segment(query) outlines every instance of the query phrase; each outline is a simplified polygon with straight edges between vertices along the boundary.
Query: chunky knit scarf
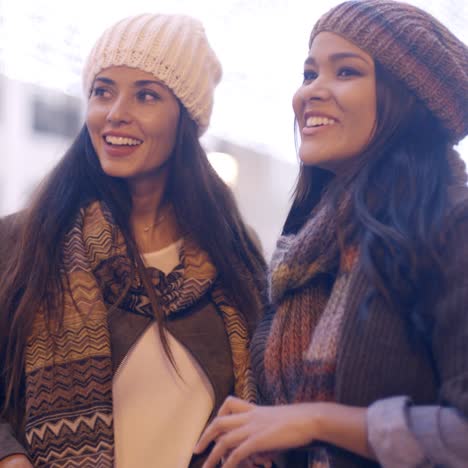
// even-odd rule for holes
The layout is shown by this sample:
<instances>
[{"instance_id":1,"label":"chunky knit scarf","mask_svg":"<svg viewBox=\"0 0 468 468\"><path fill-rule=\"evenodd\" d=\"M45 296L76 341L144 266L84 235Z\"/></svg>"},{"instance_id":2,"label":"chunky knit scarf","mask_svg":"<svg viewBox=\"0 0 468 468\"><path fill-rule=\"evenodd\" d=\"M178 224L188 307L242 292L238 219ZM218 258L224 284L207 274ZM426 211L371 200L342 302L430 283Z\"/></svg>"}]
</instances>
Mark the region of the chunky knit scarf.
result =
<instances>
[{"instance_id":1,"label":"chunky knit scarf","mask_svg":"<svg viewBox=\"0 0 468 468\"><path fill-rule=\"evenodd\" d=\"M357 270L357 249L348 248L344 255L340 255L335 222L337 213L325 196L312 217L296 235L283 236L279 240L271 262L270 295L275 311L266 345L264 356L264 386L262 393L270 404L283 404L308 401L333 401L337 359L337 352L348 294ZM328 468L330 464L326 448L318 446L308 456L308 466L314 468ZM348 209L348 200L345 196L338 208L339 212Z\"/></svg>"},{"instance_id":2,"label":"chunky knit scarf","mask_svg":"<svg viewBox=\"0 0 468 468\"><path fill-rule=\"evenodd\" d=\"M116 227L108 211L96 201L80 211L64 242L64 269L61 280L67 285L63 305L63 321L59 331L52 336L48 333L51 328L42 309L37 313L26 351L26 443L35 466L65 467L113 467L112 366L106 302L120 296L124 290L131 268L122 234ZM222 314L231 347L235 380L235 393L242 398L254 401L255 393L248 355L248 332L241 314L229 303L217 278L216 270L206 254L189 241L185 240L180 264L166 282L160 282L161 276L152 274L152 280L164 314L175 314L189 307L208 292ZM120 307L135 313L147 313L151 305L137 274Z\"/></svg>"},{"instance_id":3,"label":"chunky knit scarf","mask_svg":"<svg viewBox=\"0 0 468 468\"><path fill-rule=\"evenodd\" d=\"M349 248L342 254L338 246L336 221L338 214L349 210L349 200L344 197L335 210L325 194L309 220L297 234L280 237L271 262L270 275L270 296L274 313L267 315L259 326L252 351L260 392L265 402L269 404L283 404L308 401L333 401L334 397L338 344L340 340L350 295L356 289L362 291L362 282L365 278L360 271L358 263L359 252L357 248ZM460 186L466 186L467 180L465 165L455 151L449 151L448 158L452 178L448 191L449 197L453 203ZM309 455L308 466L313 468L331 466L327 449L317 446Z\"/></svg>"},{"instance_id":4,"label":"chunky knit scarf","mask_svg":"<svg viewBox=\"0 0 468 468\"><path fill-rule=\"evenodd\" d=\"M279 240L271 264L270 293L272 302L276 309L266 346L264 358L266 388L262 391L271 403L280 404L316 400L328 401L333 399L334 379L337 357L337 343L339 338L349 286L355 271L357 252L350 249L345 256L340 256L336 233L335 219L336 213L329 204L323 203L317 209L315 214L296 235L283 236ZM345 200L338 209L343 210L347 209Z\"/></svg>"},{"instance_id":5,"label":"chunky knit scarf","mask_svg":"<svg viewBox=\"0 0 468 468\"><path fill-rule=\"evenodd\" d=\"M358 252L357 248L348 248L343 255L338 246L336 220L338 214L347 213L350 207L349 195L343 195L336 208L326 192L310 219L296 235L281 236L271 262L270 281L270 297L275 310L264 353L264 376L260 376L262 393L268 402L276 404L317 400L328 401L333 399L335 374L337 359L337 344L339 340L350 287L356 284ZM448 188L449 196L467 183L465 164L456 151L450 150L447 155L452 179Z\"/></svg>"}]
</instances>

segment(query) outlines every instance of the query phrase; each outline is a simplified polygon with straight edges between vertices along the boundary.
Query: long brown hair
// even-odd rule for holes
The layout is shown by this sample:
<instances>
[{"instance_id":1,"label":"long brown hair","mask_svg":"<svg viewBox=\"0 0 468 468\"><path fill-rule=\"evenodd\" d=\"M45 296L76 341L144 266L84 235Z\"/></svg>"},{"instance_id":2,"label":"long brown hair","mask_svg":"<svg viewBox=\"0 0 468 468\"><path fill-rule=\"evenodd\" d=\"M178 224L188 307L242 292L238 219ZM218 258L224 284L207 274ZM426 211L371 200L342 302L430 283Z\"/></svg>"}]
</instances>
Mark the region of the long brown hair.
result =
<instances>
[{"instance_id":1,"label":"long brown hair","mask_svg":"<svg viewBox=\"0 0 468 468\"><path fill-rule=\"evenodd\" d=\"M337 203L346 191L351 195L351 205L337 221L339 240L342 248L351 243L357 243L360 248L362 266L372 290L361 306L361 317L366 317L371 301L382 298L391 309L401 314L413 343L426 342L430 337L432 322L429 312L433 292L437 291L444 278L444 266L440 259L439 235L442 231L447 205L447 189L451 181L449 154L453 149L447 132L422 102L376 61L377 119L373 138L353 166L343 174L337 175L316 167L301 165L292 205L283 229L284 234L295 233L303 226L326 191L331 200Z\"/></svg>"},{"instance_id":2,"label":"long brown hair","mask_svg":"<svg viewBox=\"0 0 468 468\"><path fill-rule=\"evenodd\" d=\"M126 182L106 175L102 170L85 125L67 152L45 181L28 209L17 216L18 240L2 261L4 274L0 279L0 355L5 357L0 387L5 389L3 410L8 413L19 404L25 347L36 311L44 303L48 323L61 324L63 312L62 300L67 284L63 284L60 273L62 268L62 242L80 208L97 199L105 203L125 238L131 263L142 279L151 302L165 351L173 363L164 332L164 321L149 279L139 255L129 222L132 202ZM165 195L172 205L179 225L198 245L208 253L217 270L225 290L243 315L250 330L254 328L262 309L265 274L265 265L263 257L247 232L231 192L211 166L198 140L196 125L182 105L176 145L170 161L169 177Z\"/></svg>"}]
</instances>

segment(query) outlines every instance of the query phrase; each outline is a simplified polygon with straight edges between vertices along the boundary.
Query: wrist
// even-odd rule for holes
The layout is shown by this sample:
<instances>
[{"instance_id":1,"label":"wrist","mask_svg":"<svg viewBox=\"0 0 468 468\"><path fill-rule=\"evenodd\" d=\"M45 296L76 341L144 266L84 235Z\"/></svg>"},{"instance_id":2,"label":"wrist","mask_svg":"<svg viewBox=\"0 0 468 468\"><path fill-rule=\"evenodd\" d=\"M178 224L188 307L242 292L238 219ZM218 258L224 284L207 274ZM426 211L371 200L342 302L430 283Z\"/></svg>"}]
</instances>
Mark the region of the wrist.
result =
<instances>
[{"instance_id":1,"label":"wrist","mask_svg":"<svg viewBox=\"0 0 468 468\"><path fill-rule=\"evenodd\" d=\"M367 417L367 408L358 407L354 407L332 402L319 402L315 403L310 403L311 431L314 435L314 440L331 444L342 448L368 458L372 458L372 454L369 449L368 444L366 415Z\"/></svg>"},{"instance_id":2,"label":"wrist","mask_svg":"<svg viewBox=\"0 0 468 468\"><path fill-rule=\"evenodd\" d=\"M302 438L305 442L304 445L308 445L318 440L322 440L323 428L325 424L326 413L325 404L320 402L299 403L299 409L301 416L297 421L300 425L300 430L302 433Z\"/></svg>"},{"instance_id":3,"label":"wrist","mask_svg":"<svg viewBox=\"0 0 468 468\"><path fill-rule=\"evenodd\" d=\"M310 407L310 430L312 437L310 443L318 440L322 441L326 441L327 421L327 407L331 404L323 402L315 402L313 403L309 403Z\"/></svg>"}]
</instances>

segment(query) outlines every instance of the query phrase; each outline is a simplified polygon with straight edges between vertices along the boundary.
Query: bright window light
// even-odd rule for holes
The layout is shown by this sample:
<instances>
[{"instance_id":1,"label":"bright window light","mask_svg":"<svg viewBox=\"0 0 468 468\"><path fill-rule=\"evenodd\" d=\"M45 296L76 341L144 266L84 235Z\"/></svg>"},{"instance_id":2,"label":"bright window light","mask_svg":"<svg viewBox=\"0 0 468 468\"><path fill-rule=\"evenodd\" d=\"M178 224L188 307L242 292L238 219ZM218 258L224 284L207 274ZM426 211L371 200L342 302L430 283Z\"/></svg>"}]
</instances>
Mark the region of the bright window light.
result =
<instances>
[{"instance_id":1,"label":"bright window light","mask_svg":"<svg viewBox=\"0 0 468 468\"><path fill-rule=\"evenodd\" d=\"M207 154L210 163L218 174L222 179L228 186L233 187L236 185L238 176L238 163L236 159L231 155L227 153L219 152L211 152Z\"/></svg>"}]
</instances>

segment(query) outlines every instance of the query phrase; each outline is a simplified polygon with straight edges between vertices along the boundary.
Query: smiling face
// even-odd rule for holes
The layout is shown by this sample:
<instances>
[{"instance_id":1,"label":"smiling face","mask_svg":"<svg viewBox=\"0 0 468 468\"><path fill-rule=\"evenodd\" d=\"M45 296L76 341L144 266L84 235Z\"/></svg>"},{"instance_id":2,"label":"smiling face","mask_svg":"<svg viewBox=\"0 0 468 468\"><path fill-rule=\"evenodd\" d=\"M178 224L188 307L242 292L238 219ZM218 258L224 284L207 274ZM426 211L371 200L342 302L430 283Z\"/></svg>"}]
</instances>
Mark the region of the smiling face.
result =
<instances>
[{"instance_id":1,"label":"smiling face","mask_svg":"<svg viewBox=\"0 0 468 468\"><path fill-rule=\"evenodd\" d=\"M160 82L150 73L124 66L103 69L95 78L87 108L86 123L93 145L103 170L107 175L132 180L146 179L157 176L164 164L172 154L175 145L180 109L178 101L169 88Z\"/></svg>"},{"instance_id":2,"label":"smiling face","mask_svg":"<svg viewBox=\"0 0 468 468\"><path fill-rule=\"evenodd\" d=\"M321 32L314 39L304 66L304 81L293 97L293 107L300 132L301 140L299 155L304 165L313 165L336 172L343 163L360 154L367 145L372 135L376 120L376 86L374 61L367 53L340 36L329 32Z\"/></svg>"}]
</instances>

